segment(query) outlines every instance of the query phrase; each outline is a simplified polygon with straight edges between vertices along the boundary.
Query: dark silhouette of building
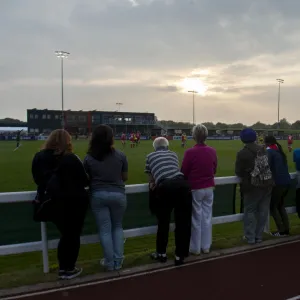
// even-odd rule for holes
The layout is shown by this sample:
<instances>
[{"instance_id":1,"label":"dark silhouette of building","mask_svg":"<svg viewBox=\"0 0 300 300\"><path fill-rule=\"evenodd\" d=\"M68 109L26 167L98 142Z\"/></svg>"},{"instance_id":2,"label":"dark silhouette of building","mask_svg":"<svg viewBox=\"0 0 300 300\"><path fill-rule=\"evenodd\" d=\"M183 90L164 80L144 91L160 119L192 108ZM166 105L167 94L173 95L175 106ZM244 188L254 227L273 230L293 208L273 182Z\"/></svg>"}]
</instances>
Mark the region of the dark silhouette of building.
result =
<instances>
[{"instance_id":1,"label":"dark silhouette of building","mask_svg":"<svg viewBox=\"0 0 300 300\"><path fill-rule=\"evenodd\" d=\"M77 133L81 135L85 135L91 133L94 127L100 124L105 124L111 126L116 134L124 132L128 133L134 131L139 131L143 134L152 134L160 132L160 127L156 126L156 117L154 113L117 112L103 111L74 111L68 110L64 112L64 119L65 129L69 131L72 134ZM58 110L51 110L27 109L27 116L28 132L31 134L47 134L56 129L62 128L62 112Z\"/></svg>"}]
</instances>

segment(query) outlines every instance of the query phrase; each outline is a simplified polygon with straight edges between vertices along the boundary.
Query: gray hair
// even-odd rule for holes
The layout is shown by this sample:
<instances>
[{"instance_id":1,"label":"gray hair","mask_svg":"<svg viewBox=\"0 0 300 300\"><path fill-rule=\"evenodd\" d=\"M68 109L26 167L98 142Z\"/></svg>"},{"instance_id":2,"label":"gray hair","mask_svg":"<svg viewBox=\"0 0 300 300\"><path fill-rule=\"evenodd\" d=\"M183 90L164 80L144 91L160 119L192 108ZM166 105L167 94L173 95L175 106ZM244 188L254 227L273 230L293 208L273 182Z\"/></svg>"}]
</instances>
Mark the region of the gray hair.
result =
<instances>
[{"instance_id":1,"label":"gray hair","mask_svg":"<svg viewBox=\"0 0 300 300\"><path fill-rule=\"evenodd\" d=\"M168 148L169 144L169 141L164 137L159 137L155 139L153 143L153 148L154 146L155 151L159 148Z\"/></svg>"},{"instance_id":2,"label":"gray hair","mask_svg":"<svg viewBox=\"0 0 300 300\"><path fill-rule=\"evenodd\" d=\"M208 131L206 127L207 126L205 126L201 124L197 124L199 125L194 126L192 130L192 135L194 139L197 143L200 143L205 141L208 135Z\"/></svg>"}]
</instances>

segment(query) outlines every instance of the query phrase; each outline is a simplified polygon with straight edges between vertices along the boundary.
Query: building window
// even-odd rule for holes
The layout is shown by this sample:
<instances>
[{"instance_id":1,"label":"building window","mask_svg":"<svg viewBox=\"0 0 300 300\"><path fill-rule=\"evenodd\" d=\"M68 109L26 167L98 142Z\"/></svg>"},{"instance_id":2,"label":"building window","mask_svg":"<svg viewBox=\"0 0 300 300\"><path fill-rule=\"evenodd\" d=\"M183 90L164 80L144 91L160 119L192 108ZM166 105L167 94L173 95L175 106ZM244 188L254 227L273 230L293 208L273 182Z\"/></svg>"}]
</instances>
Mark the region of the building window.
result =
<instances>
[{"instance_id":1,"label":"building window","mask_svg":"<svg viewBox=\"0 0 300 300\"><path fill-rule=\"evenodd\" d=\"M36 133L39 133L39 129L35 128L37 129L34 129L35 134Z\"/></svg>"},{"instance_id":2,"label":"building window","mask_svg":"<svg viewBox=\"0 0 300 300\"><path fill-rule=\"evenodd\" d=\"M49 113L47 116L47 119L51 119L51 115Z\"/></svg>"},{"instance_id":3,"label":"building window","mask_svg":"<svg viewBox=\"0 0 300 300\"><path fill-rule=\"evenodd\" d=\"M59 115L55 115L55 119L58 120L60 118Z\"/></svg>"},{"instance_id":4,"label":"building window","mask_svg":"<svg viewBox=\"0 0 300 300\"><path fill-rule=\"evenodd\" d=\"M42 119L46 119L46 114L43 114L42 117Z\"/></svg>"},{"instance_id":5,"label":"building window","mask_svg":"<svg viewBox=\"0 0 300 300\"><path fill-rule=\"evenodd\" d=\"M79 121L84 122L86 122L86 116L79 116Z\"/></svg>"},{"instance_id":6,"label":"building window","mask_svg":"<svg viewBox=\"0 0 300 300\"><path fill-rule=\"evenodd\" d=\"M34 119L34 115L32 114L30 114L29 118L32 119Z\"/></svg>"},{"instance_id":7,"label":"building window","mask_svg":"<svg viewBox=\"0 0 300 300\"><path fill-rule=\"evenodd\" d=\"M35 117L35 119L38 119L38 114L36 114Z\"/></svg>"},{"instance_id":8,"label":"building window","mask_svg":"<svg viewBox=\"0 0 300 300\"><path fill-rule=\"evenodd\" d=\"M30 133L34 133L35 131L35 129L34 128L30 128L29 131Z\"/></svg>"}]
</instances>

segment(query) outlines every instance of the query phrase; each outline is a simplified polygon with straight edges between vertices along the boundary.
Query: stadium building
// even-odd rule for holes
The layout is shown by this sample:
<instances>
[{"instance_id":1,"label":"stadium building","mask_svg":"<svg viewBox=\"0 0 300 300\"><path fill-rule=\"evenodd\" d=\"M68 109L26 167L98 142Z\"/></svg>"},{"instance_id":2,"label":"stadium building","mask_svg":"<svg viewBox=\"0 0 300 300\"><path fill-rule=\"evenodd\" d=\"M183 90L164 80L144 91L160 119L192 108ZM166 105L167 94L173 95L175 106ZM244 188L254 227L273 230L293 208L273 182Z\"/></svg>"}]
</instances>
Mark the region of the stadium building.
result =
<instances>
[{"instance_id":1,"label":"stadium building","mask_svg":"<svg viewBox=\"0 0 300 300\"><path fill-rule=\"evenodd\" d=\"M116 135L124 132L128 133L134 131L140 131L142 134L147 135L159 134L161 129L157 124L157 119L154 113L145 113L98 111L74 111L68 110L64 112L64 119L65 129L69 131L72 134L78 133L80 135L88 135L93 129L93 128L100 124L106 124L112 127ZM58 110L51 110L27 109L27 116L28 134L48 134L54 130L62 127L62 112Z\"/></svg>"}]
</instances>

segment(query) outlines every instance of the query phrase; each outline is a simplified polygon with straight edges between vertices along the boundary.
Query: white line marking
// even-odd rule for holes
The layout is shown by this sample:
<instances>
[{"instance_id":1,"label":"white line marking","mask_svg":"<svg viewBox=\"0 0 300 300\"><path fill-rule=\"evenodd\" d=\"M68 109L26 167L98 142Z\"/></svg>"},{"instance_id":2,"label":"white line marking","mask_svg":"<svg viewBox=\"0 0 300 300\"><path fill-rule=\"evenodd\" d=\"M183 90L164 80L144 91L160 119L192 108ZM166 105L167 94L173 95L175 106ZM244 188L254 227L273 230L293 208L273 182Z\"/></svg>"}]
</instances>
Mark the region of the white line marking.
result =
<instances>
[{"instance_id":1,"label":"white line marking","mask_svg":"<svg viewBox=\"0 0 300 300\"><path fill-rule=\"evenodd\" d=\"M100 280L91 282L74 285L66 287L62 287L43 291L38 292L34 292L26 294L7 297L5 298L1 298L1 300L12 300L21 299L48 294L70 290L92 286L98 285L115 281L118 281L137 277L147 275L153 274L180 268L188 267L194 265L216 260L225 259L230 257L239 256L244 254L266 250L280 247L285 246L290 244L299 243L299 240L293 241L280 244L267 246L262 248L252 249L231 254L227 254L211 258L201 260L192 262L179 267L171 266L150 271L146 271L141 273L117 277L104 280ZM296 300L300 299L300 298L292 298L286 300Z\"/></svg>"},{"instance_id":2,"label":"white line marking","mask_svg":"<svg viewBox=\"0 0 300 300\"><path fill-rule=\"evenodd\" d=\"M299 300L300 299L300 295L296 296L292 298L286 299L287 300Z\"/></svg>"}]
</instances>

